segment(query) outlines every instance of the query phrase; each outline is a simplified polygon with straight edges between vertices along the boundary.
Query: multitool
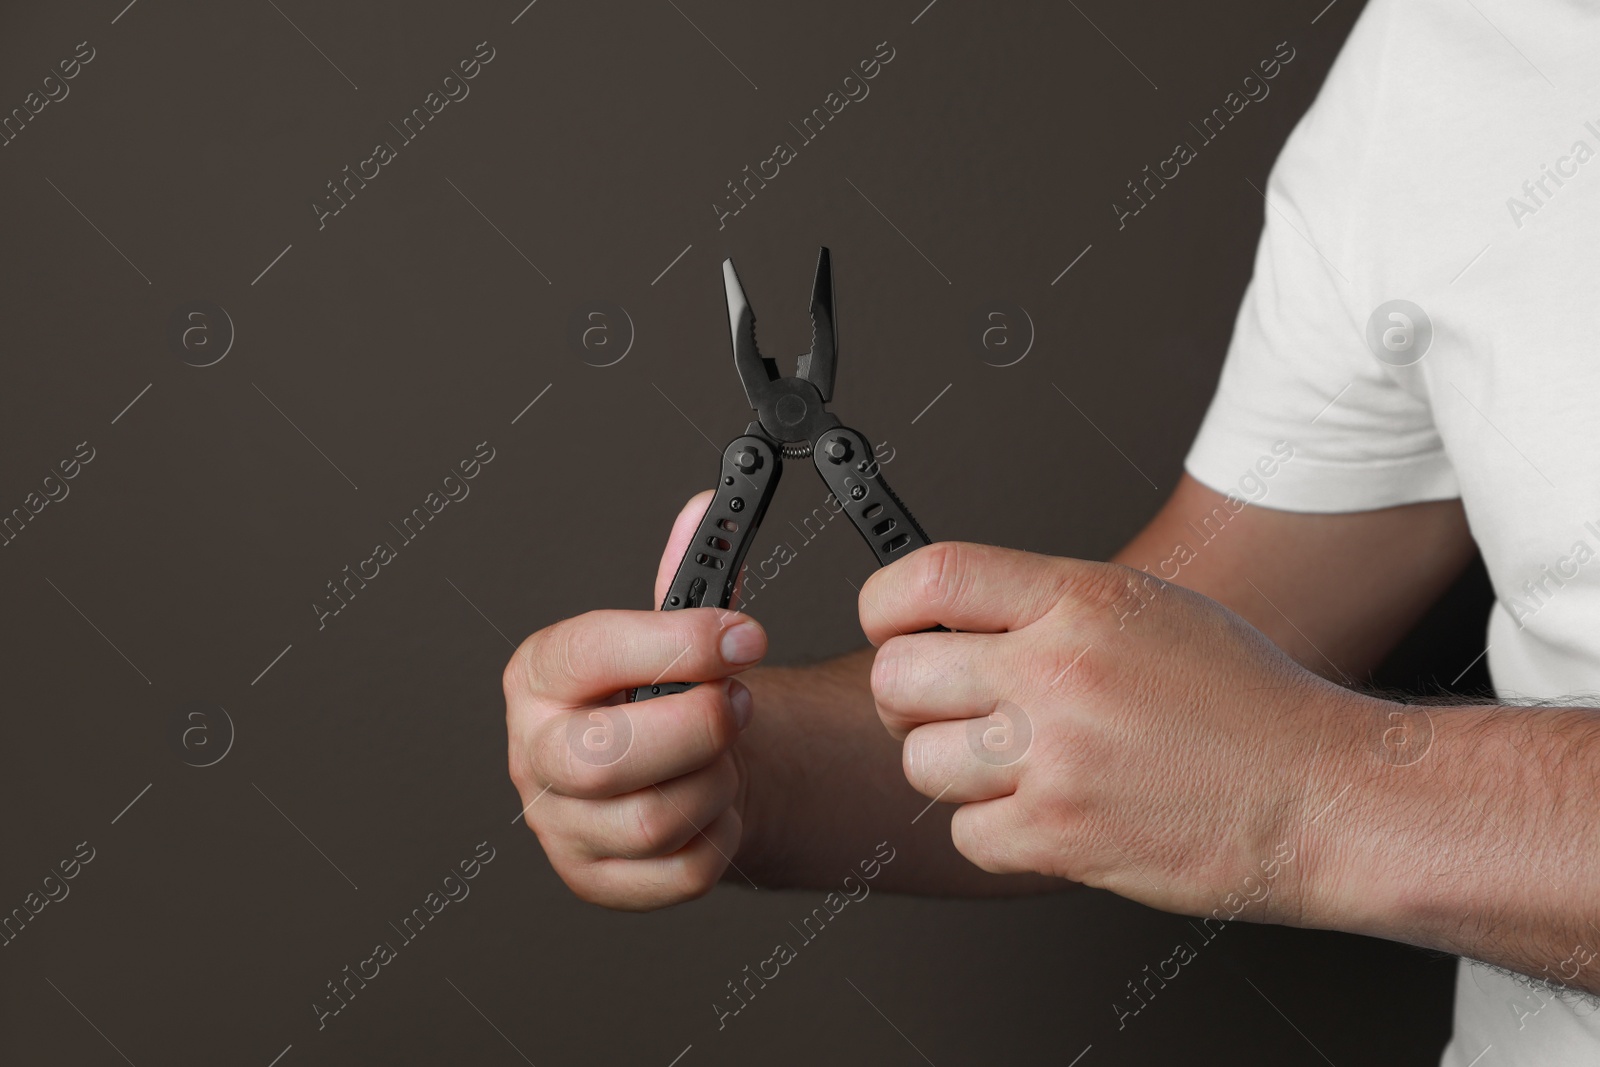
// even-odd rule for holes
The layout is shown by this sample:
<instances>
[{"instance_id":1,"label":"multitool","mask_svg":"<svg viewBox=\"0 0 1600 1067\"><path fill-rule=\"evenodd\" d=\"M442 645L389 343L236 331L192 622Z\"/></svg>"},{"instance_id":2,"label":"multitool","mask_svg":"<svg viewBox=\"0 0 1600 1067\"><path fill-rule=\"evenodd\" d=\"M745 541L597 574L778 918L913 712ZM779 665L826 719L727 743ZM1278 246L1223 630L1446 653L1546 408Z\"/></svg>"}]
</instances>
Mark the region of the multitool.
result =
<instances>
[{"instance_id":1,"label":"multitool","mask_svg":"<svg viewBox=\"0 0 1600 1067\"><path fill-rule=\"evenodd\" d=\"M833 395L838 340L830 250L820 249L810 305L813 333L811 349L799 357L794 377L780 375L775 361L760 354L755 338L755 317L731 258L722 263L734 362L756 419L723 450L721 473L715 496L688 547L661 605L662 610L730 605L739 572L778 483L784 459L811 458L822 479L883 567L931 541L884 479L867 437L844 424L826 408ZM633 690L634 701L689 690L694 683L659 682Z\"/></svg>"}]
</instances>

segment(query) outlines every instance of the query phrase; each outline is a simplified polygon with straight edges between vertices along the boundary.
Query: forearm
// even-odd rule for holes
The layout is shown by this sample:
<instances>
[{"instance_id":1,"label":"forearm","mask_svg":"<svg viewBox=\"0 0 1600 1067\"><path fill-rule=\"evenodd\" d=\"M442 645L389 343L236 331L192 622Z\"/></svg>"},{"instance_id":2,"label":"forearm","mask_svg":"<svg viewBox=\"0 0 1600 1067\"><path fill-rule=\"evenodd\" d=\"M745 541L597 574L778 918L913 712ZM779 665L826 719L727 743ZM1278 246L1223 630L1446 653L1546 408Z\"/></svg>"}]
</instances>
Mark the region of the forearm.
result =
<instances>
[{"instance_id":1,"label":"forearm","mask_svg":"<svg viewBox=\"0 0 1600 1067\"><path fill-rule=\"evenodd\" d=\"M1067 884L1040 876L997 876L981 871L956 851L949 836L952 805L931 803L909 785L901 768L901 744L888 735L877 716L868 683L874 652L869 647L817 665L797 668L762 668L740 675L755 695L755 715L738 748L749 767L743 840L735 862L741 872L763 886L833 888L884 840L896 849L896 859L883 867L876 885L886 889L933 895L984 896L1064 889ZM738 870L726 877L744 882Z\"/></svg>"},{"instance_id":2,"label":"forearm","mask_svg":"<svg viewBox=\"0 0 1600 1067\"><path fill-rule=\"evenodd\" d=\"M1600 993L1600 712L1583 709L1496 707L1420 708L1370 701L1350 717L1350 748L1343 760L1331 761L1308 784L1310 817L1329 807L1308 832L1306 925L1342 929L1450 952L1592 993ZM1416 747L1400 759L1383 742L1384 730L1399 730Z\"/></svg>"},{"instance_id":3,"label":"forearm","mask_svg":"<svg viewBox=\"0 0 1600 1067\"><path fill-rule=\"evenodd\" d=\"M1249 505L1235 515L1222 496L1185 476L1161 511L1113 560L1211 597L1251 623L1308 669L1346 685L1366 676L1461 572L1475 551L1459 501L1439 501L1347 514L1302 514Z\"/></svg>"}]
</instances>

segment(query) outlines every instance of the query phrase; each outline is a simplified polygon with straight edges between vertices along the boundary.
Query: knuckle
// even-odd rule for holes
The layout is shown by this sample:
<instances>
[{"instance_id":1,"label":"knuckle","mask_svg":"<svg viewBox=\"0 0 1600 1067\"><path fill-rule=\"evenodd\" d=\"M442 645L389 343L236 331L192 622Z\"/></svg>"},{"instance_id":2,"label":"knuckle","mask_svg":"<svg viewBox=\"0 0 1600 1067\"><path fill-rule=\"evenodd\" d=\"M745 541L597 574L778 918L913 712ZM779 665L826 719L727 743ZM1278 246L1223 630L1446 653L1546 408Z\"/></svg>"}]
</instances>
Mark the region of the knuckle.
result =
<instances>
[{"instance_id":1,"label":"knuckle","mask_svg":"<svg viewBox=\"0 0 1600 1067\"><path fill-rule=\"evenodd\" d=\"M617 613L603 610L595 610L558 622L534 635L535 642L529 656L529 672L533 679L532 686L536 691L549 685L558 691L586 688L594 678L618 674L626 654L626 648L619 646L615 627L608 624L608 617Z\"/></svg>"},{"instance_id":2,"label":"knuckle","mask_svg":"<svg viewBox=\"0 0 1600 1067\"><path fill-rule=\"evenodd\" d=\"M723 616L732 614L721 609L706 608L657 613L670 634L673 646L678 649L690 649L686 656L699 655L708 649L715 650L717 646L717 638L723 626Z\"/></svg>"},{"instance_id":3,"label":"knuckle","mask_svg":"<svg viewBox=\"0 0 1600 1067\"><path fill-rule=\"evenodd\" d=\"M915 664L909 637L898 636L889 639L881 646L875 658L870 677L870 686L881 722L893 733L902 734L914 724L908 716Z\"/></svg>"},{"instance_id":4,"label":"knuckle","mask_svg":"<svg viewBox=\"0 0 1600 1067\"><path fill-rule=\"evenodd\" d=\"M543 783L539 781L535 766L535 748L529 744L529 736L525 724L536 720L527 711L515 708L514 702L507 701L507 736L506 755L508 776L521 794L543 788Z\"/></svg>"},{"instance_id":5,"label":"knuckle","mask_svg":"<svg viewBox=\"0 0 1600 1067\"><path fill-rule=\"evenodd\" d=\"M886 710L880 707L878 711L880 722L891 737L903 740L915 726L913 721L892 711Z\"/></svg>"},{"instance_id":6,"label":"knuckle","mask_svg":"<svg viewBox=\"0 0 1600 1067\"><path fill-rule=\"evenodd\" d=\"M694 732L693 739L701 750L709 755L722 753L734 743L738 734L731 706L728 682L700 684L683 694L688 704L684 726Z\"/></svg>"},{"instance_id":7,"label":"knuckle","mask_svg":"<svg viewBox=\"0 0 1600 1067\"><path fill-rule=\"evenodd\" d=\"M582 850L574 852L563 846L553 847L548 843L541 841L552 867L565 885L580 900L597 906L620 910L635 911L651 910L672 902L659 898L659 888L652 879L641 877L630 861L607 858L586 858Z\"/></svg>"},{"instance_id":8,"label":"knuckle","mask_svg":"<svg viewBox=\"0 0 1600 1067\"><path fill-rule=\"evenodd\" d=\"M596 765L577 759L569 751L564 760L564 781L556 782L556 788L565 795L576 799L593 800L603 799L615 793L616 774L611 766Z\"/></svg>"},{"instance_id":9,"label":"knuckle","mask_svg":"<svg viewBox=\"0 0 1600 1067\"><path fill-rule=\"evenodd\" d=\"M894 706L905 685L905 676L909 662L907 638L903 636L896 636L888 639L881 645L875 654L869 681L871 692L881 708Z\"/></svg>"},{"instance_id":10,"label":"knuckle","mask_svg":"<svg viewBox=\"0 0 1600 1067\"><path fill-rule=\"evenodd\" d=\"M705 847L694 849L684 855L682 862L674 865L666 879L673 899L677 901L687 901L697 899L709 893L717 884L728 862L722 852L733 850L722 844L713 849L711 835L717 832L717 827L707 827Z\"/></svg>"},{"instance_id":11,"label":"knuckle","mask_svg":"<svg viewBox=\"0 0 1600 1067\"><path fill-rule=\"evenodd\" d=\"M525 793L530 783L525 753L514 737L508 739L507 756L508 776L520 794Z\"/></svg>"},{"instance_id":12,"label":"knuckle","mask_svg":"<svg viewBox=\"0 0 1600 1067\"><path fill-rule=\"evenodd\" d=\"M571 847L570 841L566 841L558 831L558 819L551 819L547 816L539 822L533 808L523 813L522 824L533 832L533 840L537 841L551 867L557 870L577 870L581 863Z\"/></svg>"},{"instance_id":13,"label":"knuckle","mask_svg":"<svg viewBox=\"0 0 1600 1067\"><path fill-rule=\"evenodd\" d=\"M620 903L611 889L593 865L575 862L560 862L552 858L552 865L561 879L571 892L584 902L600 906L614 907Z\"/></svg>"},{"instance_id":14,"label":"knuckle","mask_svg":"<svg viewBox=\"0 0 1600 1067\"><path fill-rule=\"evenodd\" d=\"M921 550L918 556L918 566L914 576L915 594L922 603L935 606L953 601L958 597L965 579L967 550L958 542L937 542Z\"/></svg>"},{"instance_id":15,"label":"knuckle","mask_svg":"<svg viewBox=\"0 0 1600 1067\"><path fill-rule=\"evenodd\" d=\"M597 883L585 877L572 873L558 872L569 889L577 898L585 903L601 907L616 907L617 903L608 892Z\"/></svg>"},{"instance_id":16,"label":"knuckle","mask_svg":"<svg viewBox=\"0 0 1600 1067\"><path fill-rule=\"evenodd\" d=\"M581 869L582 863L546 828L542 828L533 822L531 815L525 815L524 822L532 833L551 866L566 882L569 875Z\"/></svg>"},{"instance_id":17,"label":"knuckle","mask_svg":"<svg viewBox=\"0 0 1600 1067\"><path fill-rule=\"evenodd\" d=\"M683 872L684 863L679 859L662 859L636 861L622 859L610 861L617 883L606 906L639 912L656 910L695 898L689 880Z\"/></svg>"},{"instance_id":18,"label":"knuckle","mask_svg":"<svg viewBox=\"0 0 1600 1067\"><path fill-rule=\"evenodd\" d=\"M535 633L527 638L513 651L502 673L502 689L509 706L510 702L532 689L533 674L530 669L530 656L541 634Z\"/></svg>"},{"instance_id":19,"label":"knuckle","mask_svg":"<svg viewBox=\"0 0 1600 1067\"><path fill-rule=\"evenodd\" d=\"M656 640L661 650L658 658L652 660L649 673L665 680L704 679L717 670L719 659L717 653L716 622L714 617L690 610L660 613L661 634ZM674 616L691 616L682 619Z\"/></svg>"},{"instance_id":20,"label":"knuckle","mask_svg":"<svg viewBox=\"0 0 1600 1067\"><path fill-rule=\"evenodd\" d=\"M970 806L963 806L954 813L951 822L951 835L953 844L960 853L976 866L989 873L1007 873L1010 868L1001 861L999 851L992 835L987 833Z\"/></svg>"},{"instance_id":21,"label":"knuckle","mask_svg":"<svg viewBox=\"0 0 1600 1067\"><path fill-rule=\"evenodd\" d=\"M619 850L624 858L645 858L657 855L665 851L682 829L682 816L665 804L657 794L650 794L628 805L627 826L624 831Z\"/></svg>"},{"instance_id":22,"label":"knuckle","mask_svg":"<svg viewBox=\"0 0 1600 1067\"><path fill-rule=\"evenodd\" d=\"M534 781L547 784L560 791L562 785L561 762L553 757L555 752L554 739L556 731L552 717L539 725L528 737L524 747L523 760L519 761L515 751L510 755L514 772L518 762L525 762L525 774Z\"/></svg>"},{"instance_id":23,"label":"knuckle","mask_svg":"<svg viewBox=\"0 0 1600 1067\"><path fill-rule=\"evenodd\" d=\"M1077 676L1071 679L1076 690L1084 694L1092 694L1106 690L1122 666L1104 650L1098 650L1091 647L1068 673L1068 677Z\"/></svg>"},{"instance_id":24,"label":"knuckle","mask_svg":"<svg viewBox=\"0 0 1600 1067\"><path fill-rule=\"evenodd\" d=\"M1019 647L1016 652L1017 658L1009 666L1016 671L1040 671L1033 676L1038 678L1048 693L1087 695L1101 690L1118 665L1104 641L1088 636L1074 637L1062 644L1057 637L1049 636ZM1038 664L1046 665L1040 670Z\"/></svg>"},{"instance_id":25,"label":"knuckle","mask_svg":"<svg viewBox=\"0 0 1600 1067\"><path fill-rule=\"evenodd\" d=\"M931 765L932 754L925 731L913 730L906 735L902 745L902 772L908 783L919 792L923 792L933 776Z\"/></svg>"},{"instance_id":26,"label":"knuckle","mask_svg":"<svg viewBox=\"0 0 1600 1067\"><path fill-rule=\"evenodd\" d=\"M544 779L556 793L578 799L600 799L612 794L616 777L614 765L592 763L579 758L571 743L570 716L583 713L571 713L565 716L552 716L542 727L538 741L532 748L537 755L532 769L536 779Z\"/></svg>"},{"instance_id":27,"label":"knuckle","mask_svg":"<svg viewBox=\"0 0 1600 1067\"><path fill-rule=\"evenodd\" d=\"M1151 573L1117 564L1083 562L1063 569L1058 583L1058 603L1077 605L1082 608L1119 617L1133 606L1142 606L1167 587L1167 583Z\"/></svg>"},{"instance_id":28,"label":"knuckle","mask_svg":"<svg viewBox=\"0 0 1600 1067\"><path fill-rule=\"evenodd\" d=\"M674 881L674 902L686 902L702 898L715 887L720 877L720 858L715 865L706 859L697 858L694 862L687 863L680 868Z\"/></svg>"},{"instance_id":29,"label":"knuckle","mask_svg":"<svg viewBox=\"0 0 1600 1067\"><path fill-rule=\"evenodd\" d=\"M526 688L537 695L544 687L545 683L569 680L571 666L572 620L562 620L538 631L529 637L513 657L513 664L507 669L510 674L514 668L519 668ZM510 679L514 685L517 680L514 676Z\"/></svg>"},{"instance_id":30,"label":"knuckle","mask_svg":"<svg viewBox=\"0 0 1600 1067\"><path fill-rule=\"evenodd\" d=\"M951 817L950 830L952 842L957 851L971 862L984 868L983 858L984 852L983 844L973 826L973 820L963 807L956 810Z\"/></svg>"}]
</instances>

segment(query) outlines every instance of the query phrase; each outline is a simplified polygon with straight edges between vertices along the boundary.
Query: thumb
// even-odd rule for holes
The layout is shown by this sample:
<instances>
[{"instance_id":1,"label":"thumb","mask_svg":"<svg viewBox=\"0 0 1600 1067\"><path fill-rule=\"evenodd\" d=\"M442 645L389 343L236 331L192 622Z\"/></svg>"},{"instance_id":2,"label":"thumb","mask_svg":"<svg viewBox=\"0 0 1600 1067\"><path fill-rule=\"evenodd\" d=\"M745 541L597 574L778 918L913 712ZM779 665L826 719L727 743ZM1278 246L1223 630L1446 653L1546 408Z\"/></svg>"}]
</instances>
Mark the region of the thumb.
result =
<instances>
[{"instance_id":1,"label":"thumb","mask_svg":"<svg viewBox=\"0 0 1600 1067\"><path fill-rule=\"evenodd\" d=\"M696 531L706 513L715 494L713 490L705 490L690 498L677 517L659 563L654 588L654 606L660 606Z\"/></svg>"}]
</instances>

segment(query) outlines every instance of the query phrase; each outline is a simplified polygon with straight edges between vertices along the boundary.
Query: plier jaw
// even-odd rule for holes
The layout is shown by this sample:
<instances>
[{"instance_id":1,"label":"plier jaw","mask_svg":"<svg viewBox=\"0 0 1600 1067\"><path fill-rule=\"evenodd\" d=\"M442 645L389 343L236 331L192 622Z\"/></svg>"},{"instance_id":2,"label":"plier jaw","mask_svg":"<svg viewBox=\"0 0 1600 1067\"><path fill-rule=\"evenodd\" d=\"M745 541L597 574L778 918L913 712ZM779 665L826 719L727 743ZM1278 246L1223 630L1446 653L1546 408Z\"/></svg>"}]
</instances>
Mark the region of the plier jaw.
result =
<instances>
[{"instance_id":1,"label":"plier jaw","mask_svg":"<svg viewBox=\"0 0 1600 1067\"><path fill-rule=\"evenodd\" d=\"M749 402L758 415L749 432L761 431L793 457L806 455L822 433L841 424L826 407L832 396L836 371L837 336L830 251L823 246L819 253L810 306L813 335L811 349L798 358L795 377L782 376L775 360L761 356L756 340L755 316L731 258L723 260L724 283L734 361Z\"/></svg>"},{"instance_id":2,"label":"plier jaw","mask_svg":"<svg viewBox=\"0 0 1600 1067\"><path fill-rule=\"evenodd\" d=\"M795 377L781 376L774 360L762 357L755 341L755 317L731 259L724 260L723 272L734 361L756 420L724 449L718 486L663 599L662 611L703 606L730 607L741 567L781 477L784 458L811 458L824 483L883 566L931 541L883 478L870 441L860 432L845 426L827 409L833 390L838 352L831 256L824 246L819 255L810 308L813 330L812 349L799 358ZM694 683L658 682L631 691L634 701L686 690Z\"/></svg>"}]
</instances>

